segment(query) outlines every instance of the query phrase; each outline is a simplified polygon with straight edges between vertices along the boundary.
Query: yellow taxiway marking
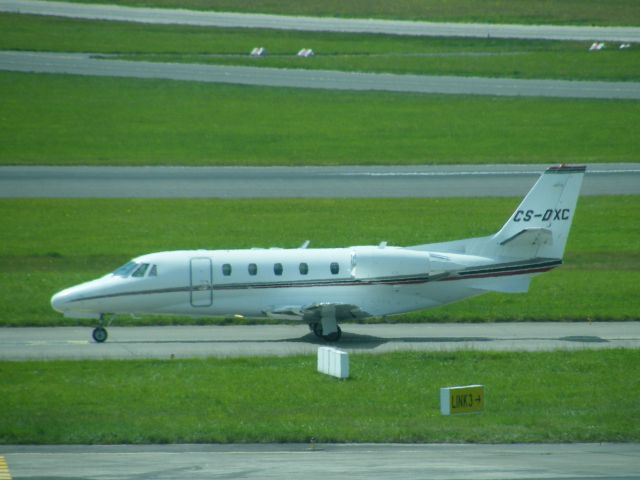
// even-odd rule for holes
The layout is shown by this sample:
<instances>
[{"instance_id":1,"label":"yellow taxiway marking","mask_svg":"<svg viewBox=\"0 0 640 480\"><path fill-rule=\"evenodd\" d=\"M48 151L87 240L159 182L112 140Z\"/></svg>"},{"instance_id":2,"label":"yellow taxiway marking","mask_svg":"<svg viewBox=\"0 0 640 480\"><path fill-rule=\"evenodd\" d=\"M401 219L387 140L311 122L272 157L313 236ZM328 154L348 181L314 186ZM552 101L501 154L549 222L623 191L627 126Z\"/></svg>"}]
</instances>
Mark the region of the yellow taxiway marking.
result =
<instances>
[{"instance_id":1,"label":"yellow taxiway marking","mask_svg":"<svg viewBox=\"0 0 640 480\"><path fill-rule=\"evenodd\" d=\"M0 480L12 480L8 465L4 457L0 455Z\"/></svg>"}]
</instances>

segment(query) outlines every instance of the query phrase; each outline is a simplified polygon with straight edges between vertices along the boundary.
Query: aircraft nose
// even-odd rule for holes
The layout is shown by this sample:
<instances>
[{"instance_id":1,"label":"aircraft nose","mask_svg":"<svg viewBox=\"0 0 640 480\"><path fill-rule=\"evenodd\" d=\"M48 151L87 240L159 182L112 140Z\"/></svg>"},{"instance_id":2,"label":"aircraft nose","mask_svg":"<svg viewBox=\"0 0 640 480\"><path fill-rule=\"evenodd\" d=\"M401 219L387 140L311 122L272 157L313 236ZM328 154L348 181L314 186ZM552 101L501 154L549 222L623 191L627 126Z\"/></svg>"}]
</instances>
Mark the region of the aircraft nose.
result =
<instances>
[{"instance_id":1,"label":"aircraft nose","mask_svg":"<svg viewBox=\"0 0 640 480\"><path fill-rule=\"evenodd\" d=\"M51 297L51 305L53 309L61 313L65 312L64 311L64 307L68 301L68 296L64 290L55 294Z\"/></svg>"}]
</instances>

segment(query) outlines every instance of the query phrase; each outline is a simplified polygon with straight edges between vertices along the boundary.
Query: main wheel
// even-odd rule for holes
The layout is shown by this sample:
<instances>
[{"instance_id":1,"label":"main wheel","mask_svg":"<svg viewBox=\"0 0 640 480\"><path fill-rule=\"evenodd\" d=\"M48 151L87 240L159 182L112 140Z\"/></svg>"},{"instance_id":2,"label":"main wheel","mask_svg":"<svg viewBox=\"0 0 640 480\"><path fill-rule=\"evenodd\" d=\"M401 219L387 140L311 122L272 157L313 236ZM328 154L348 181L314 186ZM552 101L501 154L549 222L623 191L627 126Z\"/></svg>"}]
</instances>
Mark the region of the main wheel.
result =
<instances>
[{"instance_id":1,"label":"main wheel","mask_svg":"<svg viewBox=\"0 0 640 480\"><path fill-rule=\"evenodd\" d=\"M103 343L107 338L108 337L108 333L106 329L105 328L100 326L95 328L92 333L92 336L95 342L99 343Z\"/></svg>"},{"instance_id":2,"label":"main wheel","mask_svg":"<svg viewBox=\"0 0 640 480\"><path fill-rule=\"evenodd\" d=\"M325 341L334 342L338 341L341 337L341 330L339 326L337 326L337 331L327 335L323 335L322 323L317 323L313 325L313 330L315 335L325 340Z\"/></svg>"},{"instance_id":3,"label":"main wheel","mask_svg":"<svg viewBox=\"0 0 640 480\"><path fill-rule=\"evenodd\" d=\"M323 339L330 342L336 342L340 340L342 332L339 326L337 326L337 331L332 333L328 335L323 335Z\"/></svg>"},{"instance_id":4,"label":"main wheel","mask_svg":"<svg viewBox=\"0 0 640 480\"><path fill-rule=\"evenodd\" d=\"M322 324L320 323L316 323L314 324L310 324L310 327L313 331L316 336L322 338Z\"/></svg>"}]
</instances>

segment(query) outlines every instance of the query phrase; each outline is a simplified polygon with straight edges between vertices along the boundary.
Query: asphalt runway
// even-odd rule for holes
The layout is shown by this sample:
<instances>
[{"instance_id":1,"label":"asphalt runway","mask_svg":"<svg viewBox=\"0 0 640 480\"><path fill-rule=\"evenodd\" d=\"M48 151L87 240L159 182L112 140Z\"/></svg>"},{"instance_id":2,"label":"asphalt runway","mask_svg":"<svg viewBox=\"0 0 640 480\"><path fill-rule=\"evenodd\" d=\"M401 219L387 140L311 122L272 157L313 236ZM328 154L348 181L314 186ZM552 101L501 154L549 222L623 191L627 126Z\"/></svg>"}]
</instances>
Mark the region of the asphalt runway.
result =
<instances>
[{"instance_id":1,"label":"asphalt runway","mask_svg":"<svg viewBox=\"0 0 640 480\"><path fill-rule=\"evenodd\" d=\"M48 446L0 446L0 459L4 456L14 480L29 479L133 479L138 480L238 478L256 479L277 478L317 480L336 479L391 479L404 480L501 479L505 480L556 479L640 479L640 444L619 444L470 445L448 444L319 444L314 447L304 444L246 445Z\"/></svg>"},{"instance_id":2,"label":"asphalt runway","mask_svg":"<svg viewBox=\"0 0 640 480\"><path fill-rule=\"evenodd\" d=\"M142 61L128 61L111 59L107 56L98 56L90 54L2 51L0 55L0 70L27 73L38 73L154 79L276 87L363 91L383 91L405 93L462 94L498 96L549 97L563 98L640 100L640 82L574 81L567 80L519 79L415 75L381 74L319 70L291 69L192 64L158 63Z\"/></svg>"},{"instance_id":3,"label":"asphalt runway","mask_svg":"<svg viewBox=\"0 0 640 480\"><path fill-rule=\"evenodd\" d=\"M96 344L91 339L91 327L60 327L0 328L0 360L93 359L113 359L219 357L315 355L319 346L327 344L310 333L307 324L288 325L212 326L109 327L109 340L102 344ZM343 336L337 346L351 353L383 353L397 351L451 351L471 349L481 351L543 351L581 349L624 348L640 348L640 322L599 322L591 323L538 322L532 323L445 324L342 324Z\"/></svg>"},{"instance_id":4,"label":"asphalt runway","mask_svg":"<svg viewBox=\"0 0 640 480\"><path fill-rule=\"evenodd\" d=\"M18 167L0 167L0 198L329 198L373 198L416 197L428 198L447 197L520 196L525 194L548 165L459 165L455 166L359 167ZM589 164L581 195L640 195L640 164L631 164Z\"/></svg>"},{"instance_id":5,"label":"asphalt runway","mask_svg":"<svg viewBox=\"0 0 640 480\"><path fill-rule=\"evenodd\" d=\"M27 0L0 0L0 11L29 14L48 15L76 18L161 24L174 24L217 27L255 28L308 31L321 31L419 36L457 37L542 39L626 42L640 42L640 27L553 26L549 25L523 25L432 22L309 17L257 14L193 11L177 9L168 9L99 5Z\"/></svg>"}]
</instances>

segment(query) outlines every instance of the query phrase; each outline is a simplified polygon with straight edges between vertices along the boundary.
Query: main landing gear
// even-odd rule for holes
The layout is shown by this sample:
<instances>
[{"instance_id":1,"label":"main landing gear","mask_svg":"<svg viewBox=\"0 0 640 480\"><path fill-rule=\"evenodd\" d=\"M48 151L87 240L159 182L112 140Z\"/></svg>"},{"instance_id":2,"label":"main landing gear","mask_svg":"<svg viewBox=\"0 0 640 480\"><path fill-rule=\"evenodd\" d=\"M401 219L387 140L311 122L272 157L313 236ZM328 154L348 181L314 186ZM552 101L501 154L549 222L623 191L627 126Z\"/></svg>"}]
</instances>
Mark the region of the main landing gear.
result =
<instances>
[{"instance_id":1,"label":"main landing gear","mask_svg":"<svg viewBox=\"0 0 640 480\"><path fill-rule=\"evenodd\" d=\"M313 331L315 335L329 342L337 342L341 337L342 332L339 326L336 326L336 331L326 335L323 335L323 330L322 323L309 324L311 330Z\"/></svg>"},{"instance_id":2,"label":"main landing gear","mask_svg":"<svg viewBox=\"0 0 640 480\"><path fill-rule=\"evenodd\" d=\"M321 305L320 316L320 322L312 323L309 325L315 335L329 342L337 342L340 338L342 333L340 328L337 323L336 312L336 306L332 304Z\"/></svg>"},{"instance_id":3,"label":"main landing gear","mask_svg":"<svg viewBox=\"0 0 640 480\"><path fill-rule=\"evenodd\" d=\"M108 337L108 332L104 326L105 322L105 316L101 314L100 319L100 325L93 330L92 335L93 340L97 343L102 343L106 341Z\"/></svg>"}]
</instances>

